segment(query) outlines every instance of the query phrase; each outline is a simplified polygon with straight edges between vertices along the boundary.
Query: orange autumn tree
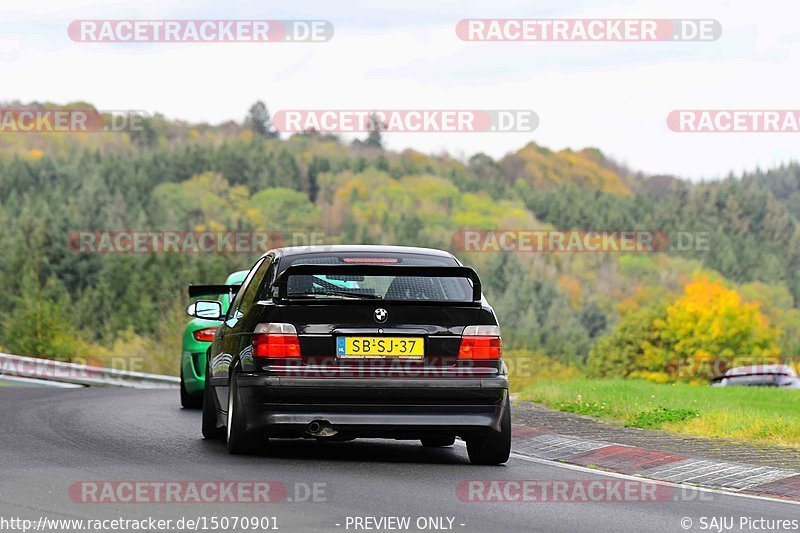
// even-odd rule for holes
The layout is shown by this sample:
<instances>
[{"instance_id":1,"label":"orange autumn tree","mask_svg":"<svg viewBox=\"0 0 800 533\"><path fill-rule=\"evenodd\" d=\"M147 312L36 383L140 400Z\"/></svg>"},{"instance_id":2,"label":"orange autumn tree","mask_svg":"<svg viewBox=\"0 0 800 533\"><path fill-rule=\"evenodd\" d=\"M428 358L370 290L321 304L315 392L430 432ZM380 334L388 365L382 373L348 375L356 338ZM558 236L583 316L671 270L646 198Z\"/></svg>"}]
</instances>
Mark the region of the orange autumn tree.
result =
<instances>
[{"instance_id":1,"label":"orange autumn tree","mask_svg":"<svg viewBox=\"0 0 800 533\"><path fill-rule=\"evenodd\" d=\"M669 374L672 378L709 377L719 374L733 365L768 361L780 354L777 342L780 332L771 327L757 302L744 302L738 291L725 287L720 281L711 279L707 276L698 276L685 286L684 295L667 307L665 318L654 321L654 325L660 332L661 345L657 348Z\"/></svg>"}]
</instances>

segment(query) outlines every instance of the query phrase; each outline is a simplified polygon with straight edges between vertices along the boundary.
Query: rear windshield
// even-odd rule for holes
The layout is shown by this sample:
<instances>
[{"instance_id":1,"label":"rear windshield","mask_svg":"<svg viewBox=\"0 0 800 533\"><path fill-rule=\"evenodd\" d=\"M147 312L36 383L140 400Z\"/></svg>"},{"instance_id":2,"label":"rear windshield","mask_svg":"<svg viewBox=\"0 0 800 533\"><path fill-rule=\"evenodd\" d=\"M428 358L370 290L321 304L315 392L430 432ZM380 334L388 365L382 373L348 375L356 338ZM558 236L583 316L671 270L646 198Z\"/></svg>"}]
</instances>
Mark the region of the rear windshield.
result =
<instances>
[{"instance_id":1,"label":"rear windshield","mask_svg":"<svg viewBox=\"0 0 800 533\"><path fill-rule=\"evenodd\" d=\"M329 275L291 275L287 282L287 296L292 299L302 296L311 297L325 297L375 299L398 301L442 301L465 302L472 301L472 285L468 279L458 277L454 278L407 276L348 276L328 274Z\"/></svg>"},{"instance_id":2,"label":"rear windshield","mask_svg":"<svg viewBox=\"0 0 800 533\"><path fill-rule=\"evenodd\" d=\"M402 275L393 276L385 275L346 275L331 273L318 274L294 274L287 279L286 297L297 298L369 299L397 301L422 301L471 302L473 297L472 281L457 274L453 277L429 277ZM300 257L291 262L290 265L307 264L321 265L348 264L379 264L413 266L457 266L457 262L452 258L423 256L404 256L349 254L340 256Z\"/></svg>"}]
</instances>

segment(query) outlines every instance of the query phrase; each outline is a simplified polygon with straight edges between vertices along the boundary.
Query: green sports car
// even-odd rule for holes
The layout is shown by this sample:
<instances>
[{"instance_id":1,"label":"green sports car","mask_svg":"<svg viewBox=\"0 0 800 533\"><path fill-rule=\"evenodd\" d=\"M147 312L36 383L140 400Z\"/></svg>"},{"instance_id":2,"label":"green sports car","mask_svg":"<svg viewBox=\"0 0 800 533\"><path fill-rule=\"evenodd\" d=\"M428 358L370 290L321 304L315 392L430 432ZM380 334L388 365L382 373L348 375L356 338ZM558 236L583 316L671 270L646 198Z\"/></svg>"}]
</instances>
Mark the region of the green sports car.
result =
<instances>
[{"instance_id":1,"label":"green sports car","mask_svg":"<svg viewBox=\"0 0 800 533\"><path fill-rule=\"evenodd\" d=\"M205 382L206 352L220 323L219 321L195 318L187 324L182 339L181 366L180 375L181 379L180 390L181 405L185 408L200 408L202 404L202 398ZM242 283L249 271L245 270L231 273L226 280L224 285L237 285ZM223 313L227 312L229 304L229 294L221 294L218 298L222 305Z\"/></svg>"}]
</instances>

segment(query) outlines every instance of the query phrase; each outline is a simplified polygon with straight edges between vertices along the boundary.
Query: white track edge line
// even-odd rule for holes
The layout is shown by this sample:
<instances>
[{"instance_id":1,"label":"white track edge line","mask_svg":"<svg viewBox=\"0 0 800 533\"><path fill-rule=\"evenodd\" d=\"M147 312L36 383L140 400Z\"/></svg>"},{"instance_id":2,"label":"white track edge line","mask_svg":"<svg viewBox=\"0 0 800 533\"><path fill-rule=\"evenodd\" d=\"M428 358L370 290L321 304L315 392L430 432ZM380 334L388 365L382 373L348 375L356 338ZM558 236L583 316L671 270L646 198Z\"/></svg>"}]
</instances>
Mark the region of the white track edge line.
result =
<instances>
[{"instance_id":1,"label":"white track edge line","mask_svg":"<svg viewBox=\"0 0 800 533\"><path fill-rule=\"evenodd\" d=\"M701 492L713 493L722 495L800 506L800 501L790 500L752 494L746 494L718 489L681 483L677 483L633 475L590 468L563 462L533 457L512 451L511 456L515 458L548 466L563 468L576 471L615 478L639 481L681 488L689 488ZM457 439L456 444L465 448L466 444Z\"/></svg>"}]
</instances>

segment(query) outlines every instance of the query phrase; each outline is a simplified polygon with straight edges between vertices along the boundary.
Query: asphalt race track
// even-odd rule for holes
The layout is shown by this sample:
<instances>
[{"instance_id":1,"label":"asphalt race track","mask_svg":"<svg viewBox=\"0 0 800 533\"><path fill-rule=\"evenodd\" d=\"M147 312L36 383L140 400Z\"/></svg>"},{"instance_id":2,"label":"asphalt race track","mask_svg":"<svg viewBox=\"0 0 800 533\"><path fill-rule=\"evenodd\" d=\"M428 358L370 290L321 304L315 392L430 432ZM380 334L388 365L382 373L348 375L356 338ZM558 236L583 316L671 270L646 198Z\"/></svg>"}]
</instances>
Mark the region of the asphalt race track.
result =
<instances>
[{"instance_id":1,"label":"asphalt race track","mask_svg":"<svg viewBox=\"0 0 800 533\"><path fill-rule=\"evenodd\" d=\"M230 456L222 442L204 441L200 435L200 412L180 409L177 391L152 391L111 388L64 389L0 387L0 473L0 518L49 519L113 519L243 517L273 517L280 531L404 531L362 520L357 530L355 517L410 517L410 531L697 531L708 530L712 517L733 519L738 532L741 516L751 520L800 519L799 505L719 494L685 491L678 502L665 498L655 502L628 501L562 502L466 502L458 497L457 486L466 480L615 480L602 474L589 473L515 457L504 467L476 467L469 464L464 446L428 450L416 442L370 440L321 444L314 441L272 441L268 455L254 457ZM69 487L86 480L105 481L266 480L285 483L291 503L84 503ZM445 518L441 526L427 517L452 518L452 527ZM314 483L318 489L316 497L307 496Z\"/></svg>"}]
</instances>

